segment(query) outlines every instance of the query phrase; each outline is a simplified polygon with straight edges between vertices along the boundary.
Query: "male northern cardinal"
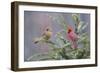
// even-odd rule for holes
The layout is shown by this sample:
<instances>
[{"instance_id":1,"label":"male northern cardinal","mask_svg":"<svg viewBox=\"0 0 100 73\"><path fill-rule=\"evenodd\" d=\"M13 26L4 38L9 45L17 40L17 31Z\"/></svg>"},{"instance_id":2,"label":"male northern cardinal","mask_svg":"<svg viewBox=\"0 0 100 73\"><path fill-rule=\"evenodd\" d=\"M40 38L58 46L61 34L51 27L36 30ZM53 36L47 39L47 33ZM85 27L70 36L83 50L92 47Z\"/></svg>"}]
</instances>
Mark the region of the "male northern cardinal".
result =
<instances>
[{"instance_id":1,"label":"male northern cardinal","mask_svg":"<svg viewBox=\"0 0 100 73\"><path fill-rule=\"evenodd\" d=\"M68 26L67 29L67 37L68 39L71 43L71 47L74 49L76 49L78 45L77 44L78 35L76 34L71 26Z\"/></svg>"},{"instance_id":2,"label":"male northern cardinal","mask_svg":"<svg viewBox=\"0 0 100 73\"><path fill-rule=\"evenodd\" d=\"M37 38L36 37L34 42L35 44L41 41L47 41L51 38L52 34L52 32L50 28L46 28L46 29L42 35L41 37Z\"/></svg>"}]
</instances>

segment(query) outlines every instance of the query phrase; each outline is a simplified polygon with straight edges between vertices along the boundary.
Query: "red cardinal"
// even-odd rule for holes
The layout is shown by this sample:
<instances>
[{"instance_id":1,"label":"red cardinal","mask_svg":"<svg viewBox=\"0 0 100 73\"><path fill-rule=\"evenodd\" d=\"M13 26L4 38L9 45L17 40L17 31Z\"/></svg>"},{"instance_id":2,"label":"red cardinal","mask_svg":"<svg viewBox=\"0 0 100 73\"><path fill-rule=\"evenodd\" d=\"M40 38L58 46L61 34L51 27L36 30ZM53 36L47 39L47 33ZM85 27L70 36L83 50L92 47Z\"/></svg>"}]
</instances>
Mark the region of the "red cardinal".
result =
<instances>
[{"instance_id":1,"label":"red cardinal","mask_svg":"<svg viewBox=\"0 0 100 73\"><path fill-rule=\"evenodd\" d=\"M71 43L71 47L74 49L76 49L78 45L77 46L77 41L78 37L77 34L76 34L71 26L68 26L67 29L67 37L68 39Z\"/></svg>"}]
</instances>

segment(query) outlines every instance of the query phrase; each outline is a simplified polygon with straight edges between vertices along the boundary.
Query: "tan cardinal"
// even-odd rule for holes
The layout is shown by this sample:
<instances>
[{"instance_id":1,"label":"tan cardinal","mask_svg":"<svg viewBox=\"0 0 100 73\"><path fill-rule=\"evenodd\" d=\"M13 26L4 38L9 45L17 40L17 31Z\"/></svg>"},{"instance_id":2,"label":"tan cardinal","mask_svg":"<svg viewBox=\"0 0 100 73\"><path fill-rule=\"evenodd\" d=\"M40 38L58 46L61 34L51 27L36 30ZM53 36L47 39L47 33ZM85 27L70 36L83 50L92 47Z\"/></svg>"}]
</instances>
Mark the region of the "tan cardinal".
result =
<instances>
[{"instance_id":1,"label":"tan cardinal","mask_svg":"<svg viewBox=\"0 0 100 73\"><path fill-rule=\"evenodd\" d=\"M34 42L35 44L41 41L47 41L51 38L52 34L52 32L50 28L48 26L48 29L47 27L41 37L37 38L34 39Z\"/></svg>"}]
</instances>

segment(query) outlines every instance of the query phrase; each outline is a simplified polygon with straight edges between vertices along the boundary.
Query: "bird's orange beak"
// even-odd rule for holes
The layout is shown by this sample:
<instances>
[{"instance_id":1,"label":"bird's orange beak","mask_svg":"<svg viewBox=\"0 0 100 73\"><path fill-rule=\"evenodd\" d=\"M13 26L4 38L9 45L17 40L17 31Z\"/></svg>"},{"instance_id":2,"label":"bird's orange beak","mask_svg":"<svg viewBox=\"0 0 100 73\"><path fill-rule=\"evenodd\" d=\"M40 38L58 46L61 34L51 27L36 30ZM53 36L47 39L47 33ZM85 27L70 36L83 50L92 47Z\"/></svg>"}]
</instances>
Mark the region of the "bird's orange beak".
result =
<instances>
[{"instance_id":1,"label":"bird's orange beak","mask_svg":"<svg viewBox=\"0 0 100 73\"><path fill-rule=\"evenodd\" d=\"M72 29L69 25L67 28L67 32L69 33L73 30Z\"/></svg>"},{"instance_id":2,"label":"bird's orange beak","mask_svg":"<svg viewBox=\"0 0 100 73\"><path fill-rule=\"evenodd\" d=\"M68 34L69 33L73 30L69 28L68 30Z\"/></svg>"}]
</instances>

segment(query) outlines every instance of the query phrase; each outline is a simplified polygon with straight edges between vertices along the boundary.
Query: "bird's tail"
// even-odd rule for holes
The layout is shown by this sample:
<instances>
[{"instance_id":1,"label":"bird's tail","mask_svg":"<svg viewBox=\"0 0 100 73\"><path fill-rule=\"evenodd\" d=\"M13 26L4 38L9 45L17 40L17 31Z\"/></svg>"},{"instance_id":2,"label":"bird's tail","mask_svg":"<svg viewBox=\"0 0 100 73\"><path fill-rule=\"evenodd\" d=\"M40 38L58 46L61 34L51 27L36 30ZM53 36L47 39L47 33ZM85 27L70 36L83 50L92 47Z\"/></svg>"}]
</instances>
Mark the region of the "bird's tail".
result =
<instances>
[{"instance_id":1,"label":"bird's tail","mask_svg":"<svg viewBox=\"0 0 100 73\"><path fill-rule=\"evenodd\" d=\"M71 46L73 49L77 49L78 46L76 41L73 41Z\"/></svg>"},{"instance_id":2,"label":"bird's tail","mask_svg":"<svg viewBox=\"0 0 100 73\"><path fill-rule=\"evenodd\" d=\"M36 44L43 40L43 38L41 37L37 38L35 38L34 37L33 42Z\"/></svg>"}]
</instances>

